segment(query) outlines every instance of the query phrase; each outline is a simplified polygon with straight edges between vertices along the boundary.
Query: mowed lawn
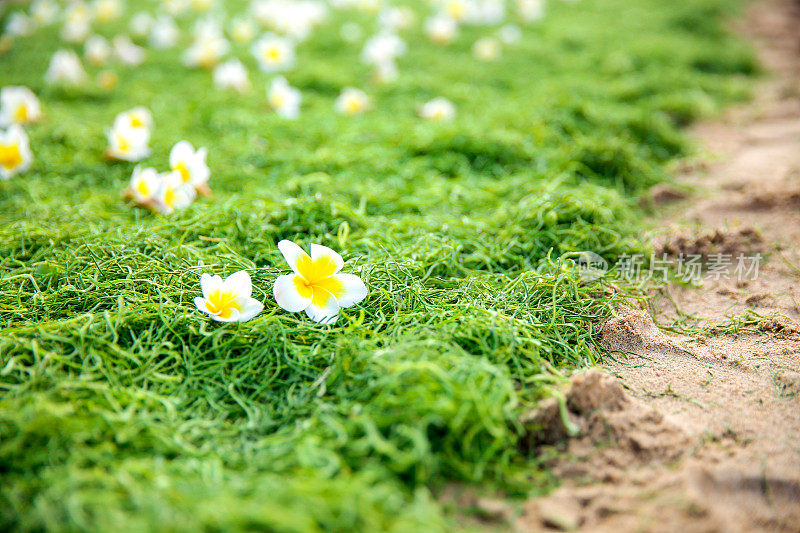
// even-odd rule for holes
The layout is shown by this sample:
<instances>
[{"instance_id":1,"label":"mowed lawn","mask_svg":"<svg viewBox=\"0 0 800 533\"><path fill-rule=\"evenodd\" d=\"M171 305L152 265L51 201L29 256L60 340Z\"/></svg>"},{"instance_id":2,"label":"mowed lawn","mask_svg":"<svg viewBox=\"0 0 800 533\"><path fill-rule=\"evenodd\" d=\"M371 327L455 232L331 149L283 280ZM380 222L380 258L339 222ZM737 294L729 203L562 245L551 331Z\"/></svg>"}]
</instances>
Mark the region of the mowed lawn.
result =
<instances>
[{"instance_id":1,"label":"mowed lawn","mask_svg":"<svg viewBox=\"0 0 800 533\"><path fill-rule=\"evenodd\" d=\"M601 358L596 335L618 297L603 283L582 283L560 258L564 253L590 250L612 263L623 254L647 252L637 235L643 224L637 198L651 185L669 178L669 164L691 152L681 127L746 96L757 67L750 49L728 33L726 23L742 4L738 0L584 0L548 2L543 19L525 23L510 2L504 22L522 29L519 42L503 43L498 58L481 62L472 51L477 39L497 36L499 25L461 25L451 45L436 45L425 35L425 20L437 11L432 3L406 3L416 20L396 33L408 44L395 80L379 84L360 56L366 39L378 32L378 10L334 7L297 49L295 65L281 74L303 95L299 118L283 119L268 107L266 87L274 75L260 72L248 44L233 44L229 54L246 65L253 88L241 94L216 88L210 72L182 64L197 14L187 13L175 19L182 32L174 49L147 49L142 65L89 66L86 84L68 89L45 83L45 72L56 49L84 50L61 40L59 23L15 39L0 59L0 86L25 85L41 99L43 118L26 128L35 159L29 171L0 182L0 530L180 531L253 529L283 531L453 531L465 509L452 509L437 496L450 483L517 498L546 490L552 482L536 457L518 445L526 430L517 420L546 396L558 393L565 374ZM165 169L171 147L181 139L207 149L212 194L168 215L149 212L122 198L136 164L106 159L107 133L118 113L143 105L153 114L152 155L139 164ZM282 239L326 245L343 255L346 272L362 277L370 293L363 302L342 311L335 325L323 325L278 307L272 293L277 276L291 272L276 244ZM202 273L227 275L247 270L264 310L250 322L213 322L194 305ZM128 30L132 13L159 11L156 1L131 1L116 20L91 28L109 39ZM360 116L337 114L334 101L348 85L366 91L372 106ZM451 121L428 121L417 115L421 105L437 96L451 100L457 112ZM224 2L226 20L248 11L246 2ZM96 76L107 69L119 78L115 88L101 88ZM342 39L342 26L356 22L364 33L353 41ZM0 17L4 23L27 3L14 3Z\"/></svg>"}]
</instances>

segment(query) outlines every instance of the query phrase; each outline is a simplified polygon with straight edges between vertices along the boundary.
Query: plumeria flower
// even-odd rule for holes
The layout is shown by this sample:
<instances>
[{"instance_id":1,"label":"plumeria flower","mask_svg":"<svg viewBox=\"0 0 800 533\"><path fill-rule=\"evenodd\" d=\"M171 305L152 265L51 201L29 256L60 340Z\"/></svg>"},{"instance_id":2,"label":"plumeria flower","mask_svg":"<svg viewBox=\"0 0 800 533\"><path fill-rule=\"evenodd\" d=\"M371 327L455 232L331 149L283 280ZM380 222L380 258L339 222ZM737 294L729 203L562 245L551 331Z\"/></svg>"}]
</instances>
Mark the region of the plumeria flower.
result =
<instances>
[{"instance_id":1,"label":"plumeria flower","mask_svg":"<svg viewBox=\"0 0 800 533\"><path fill-rule=\"evenodd\" d=\"M150 150L148 145L149 137L149 130L142 128L134 128L124 125L115 125L112 129L108 130L107 134L109 145L106 154L109 158L133 162L142 160L150 155Z\"/></svg>"},{"instance_id":2,"label":"plumeria flower","mask_svg":"<svg viewBox=\"0 0 800 533\"><path fill-rule=\"evenodd\" d=\"M230 45L225 38L218 36L205 36L195 40L188 50L185 53L183 59L185 65L192 67L199 67L207 69L213 68L225 54L229 52Z\"/></svg>"},{"instance_id":3,"label":"plumeria flower","mask_svg":"<svg viewBox=\"0 0 800 533\"><path fill-rule=\"evenodd\" d=\"M151 29L154 21L152 16L150 13L142 11L135 14L131 17L129 24L129 29L132 35L141 38L147 36Z\"/></svg>"},{"instance_id":4,"label":"plumeria flower","mask_svg":"<svg viewBox=\"0 0 800 533\"><path fill-rule=\"evenodd\" d=\"M66 9L64 26L62 27L61 36L64 41L71 43L82 43L88 36L90 32L91 16L90 10L86 4L82 2L73 2L68 5Z\"/></svg>"},{"instance_id":5,"label":"plumeria flower","mask_svg":"<svg viewBox=\"0 0 800 533\"><path fill-rule=\"evenodd\" d=\"M365 44L361 54L361 58L364 63L375 66L392 62L398 57L406 53L407 47L406 43L396 35L392 33L385 32L372 37Z\"/></svg>"},{"instance_id":6,"label":"plumeria flower","mask_svg":"<svg viewBox=\"0 0 800 533\"><path fill-rule=\"evenodd\" d=\"M221 89L232 89L241 92L245 92L250 86L247 70L243 64L237 59L232 59L214 68L213 77L215 86Z\"/></svg>"},{"instance_id":7,"label":"plumeria flower","mask_svg":"<svg viewBox=\"0 0 800 533\"><path fill-rule=\"evenodd\" d=\"M122 11L122 5L120 0L95 0L93 7L94 14L96 22L107 23L112 21L119 17Z\"/></svg>"},{"instance_id":8,"label":"plumeria flower","mask_svg":"<svg viewBox=\"0 0 800 533\"><path fill-rule=\"evenodd\" d=\"M482 61L493 61L499 58L501 51L500 43L494 38L487 37L477 40L474 44L472 50L475 57Z\"/></svg>"},{"instance_id":9,"label":"plumeria flower","mask_svg":"<svg viewBox=\"0 0 800 533\"><path fill-rule=\"evenodd\" d=\"M196 194L194 187L183 181L183 177L179 171L172 171L161 175L159 186L156 195L155 208L163 214L170 214L177 210L182 210L189 206L195 198Z\"/></svg>"},{"instance_id":10,"label":"plumeria flower","mask_svg":"<svg viewBox=\"0 0 800 533\"><path fill-rule=\"evenodd\" d=\"M145 50L141 47L133 43L127 35L119 35L113 38L114 53L117 59L126 64L136 66L140 65L145 60Z\"/></svg>"},{"instance_id":11,"label":"plumeria flower","mask_svg":"<svg viewBox=\"0 0 800 533\"><path fill-rule=\"evenodd\" d=\"M340 113L348 115L354 115L363 113L369 108L369 100L366 94L360 89L350 87L346 87L342 91L340 95L336 100L335 105L336 110Z\"/></svg>"},{"instance_id":12,"label":"plumeria flower","mask_svg":"<svg viewBox=\"0 0 800 533\"><path fill-rule=\"evenodd\" d=\"M444 12L448 17L457 22L462 22L471 16L471 12L476 8L473 2L465 0L447 0L443 2L443 8Z\"/></svg>"},{"instance_id":13,"label":"plumeria flower","mask_svg":"<svg viewBox=\"0 0 800 533\"><path fill-rule=\"evenodd\" d=\"M166 49L174 47L177 43L180 35L180 31L177 25L171 16L163 14L154 20L150 27L149 42L152 47L158 49Z\"/></svg>"},{"instance_id":14,"label":"plumeria flower","mask_svg":"<svg viewBox=\"0 0 800 533\"><path fill-rule=\"evenodd\" d=\"M45 75L45 78L48 83L62 85L72 85L74 86L82 84L86 78L86 73L77 54L73 51L69 50L59 50L53 56Z\"/></svg>"},{"instance_id":15,"label":"plumeria flower","mask_svg":"<svg viewBox=\"0 0 800 533\"><path fill-rule=\"evenodd\" d=\"M494 0L477 0L473 5L466 19L470 24L491 25L497 25L502 23L505 18L505 6L502 1Z\"/></svg>"},{"instance_id":16,"label":"plumeria flower","mask_svg":"<svg viewBox=\"0 0 800 533\"><path fill-rule=\"evenodd\" d=\"M59 9L57 4L52 0L36 0L31 6L30 12L32 20L39 25L44 26L52 24L57 18Z\"/></svg>"},{"instance_id":17,"label":"plumeria flower","mask_svg":"<svg viewBox=\"0 0 800 533\"><path fill-rule=\"evenodd\" d=\"M380 83L385 83L393 81L397 78L398 70L396 63L392 60L389 60L376 64L373 73L375 80Z\"/></svg>"},{"instance_id":18,"label":"plumeria flower","mask_svg":"<svg viewBox=\"0 0 800 533\"><path fill-rule=\"evenodd\" d=\"M138 106L130 110L118 114L114 121L114 128L121 128L128 127L135 130L145 130L148 134L148 141L149 139L149 133L153 126L153 120L152 115L146 107L142 106Z\"/></svg>"},{"instance_id":19,"label":"plumeria flower","mask_svg":"<svg viewBox=\"0 0 800 533\"><path fill-rule=\"evenodd\" d=\"M273 34L266 34L255 43L252 48L252 52L259 64L262 71L269 73L288 70L293 66L295 58L294 47L293 43L289 40Z\"/></svg>"},{"instance_id":20,"label":"plumeria flower","mask_svg":"<svg viewBox=\"0 0 800 533\"><path fill-rule=\"evenodd\" d=\"M29 147L29 139L22 127L17 124L13 124L4 132L0 132L0 179L8 179L27 170L30 166L33 159L33 155Z\"/></svg>"},{"instance_id":21,"label":"plumeria flower","mask_svg":"<svg viewBox=\"0 0 800 533\"><path fill-rule=\"evenodd\" d=\"M161 4L162 6L168 14L174 17L183 14L189 5L188 0L161 0Z\"/></svg>"},{"instance_id":22,"label":"plumeria flower","mask_svg":"<svg viewBox=\"0 0 800 533\"><path fill-rule=\"evenodd\" d=\"M358 276L339 273L344 263L342 257L334 251L324 246L312 244L310 256L296 244L286 239L277 244L279 249L294 273L279 276L274 285L274 296L279 306L290 312L298 312L305 311L308 317L317 322L332 323L337 320L339 309L349 307L363 301L368 292L366 286Z\"/></svg>"},{"instance_id":23,"label":"plumeria flower","mask_svg":"<svg viewBox=\"0 0 800 533\"><path fill-rule=\"evenodd\" d=\"M192 144L187 141L180 141L171 148L169 160L171 170L179 175L181 179L181 183L185 184L196 190L202 194L207 195L210 191L207 184L210 175L210 171L206 162L207 152L206 148L201 148L194 150Z\"/></svg>"},{"instance_id":24,"label":"plumeria flower","mask_svg":"<svg viewBox=\"0 0 800 533\"><path fill-rule=\"evenodd\" d=\"M15 12L10 14L5 26L5 34L12 37L21 37L30 35L34 29L34 24L31 18L22 12Z\"/></svg>"},{"instance_id":25,"label":"plumeria flower","mask_svg":"<svg viewBox=\"0 0 800 533\"><path fill-rule=\"evenodd\" d=\"M143 168L136 166L133 171L129 186L124 195L134 200L138 204L150 208L154 208L157 201L157 195L161 182L161 177L155 168Z\"/></svg>"},{"instance_id":26,"label":"plumeria flower","mask_svg":"<svg viewBox=\"0 0 800 533\"><path fill-rule=\"evenodd\" d=\"M245 271L238 271L224 280L218 275L212 276L206 273L201 274L201 289L204 296L193 299L199 311L209 314L213 320L221 322L244 322L253 318L263 310L263 304L252 297L252 283L249 274Z\"/></svg>"},{"instance_id":27,"label":"plumeria flower","mask_svg":"<svg viewBox=\"0 0 800 533\"><path fill-rule=\"evenodd\" d=\"M236 42L240 44L245 44L250 42L255 37L256 27L254 23L248 18L241 17L233 20L230 27L230 37Z\"/></svg>"},{"instance_id":28,"label":"plumeria flower","mask_svg":"<svg viewBox=\"0 0 800 533\"><path fill-rule=\"evenodd\" d=\"M434 121L444 121L451 120L455 115L455 108L454 104L444 97L439 97L425 103L420 109L419 114L422 118Z\"/></svg>"},{"instance_id":29,"label":"plumeria flower","mask_svg":"<svg viewBox=\"0 0 800 533\"><path fill-rule=\"evenodd\" d=\"M39 100L31 90L23 86L8 86L0 89L0 127L4 127L12 124L18 124L22 125L38 121L41 117L41 112Z\"/></svg>"},{"instance_id":30,"label":"plumeria flower","mask_svg":"<svg viewBox=\"0 0 800 533\"><path fill-rule=\"evenodd\" d=\"M118 82L118 77L114 71L110 70L105 70L98 73L98 83L103 90L109 90L113 89L117 86Z\"/></svg>"},{"instance_id":31,"label":"plumeria flower","mask_svg":"<svg viewBox=\"0 0 800 533\"><path fill-rule=\"evenodd\" d=\"M449 17L442 15L437 15L427 20L425 27L426 35L435 43L441 45L446 45L451 43L455 38L458 32L458 26L455 20Z\"/></svg>"},{"instance_id":32,"label":"plumeria flower","mask_svg":"<svg viewBox=\"0 0 800 533\"><path fill-rule=\"evenodd\" d=\"M545 14L545 4L544 0L517 0L517 11L522 19L528 22L532 22L537 21L543 18Z\"/></svg>"},{"instance_id":33,"label":"plumeria flower","mask_svg":"<svg viewBox=\"0 0 800 533\"><path fill-rule=\"evenodd\" d=\"M299 113L302 96L299 90L290 86L284 77L278 76L272 80L267 92L269 105L279 116L288 119L296 119L299 115Z\"/></svg>"},{"instance_id":34,"label":"plumeria flower","mask_svg":"<svg viewBox=\"0 0 800 533\"><path fill-rule=\"evenodd\" d=\"M103 36L97 35L93 35L86 40L84 47L84 54L88 63L95 66L104 65L109 59L111 55L111 47L107 40Z\"/></svg>"},{"instance_id":35,"label":"plumeria flower","mask_svg":"<svg viewBox=\"0 0 800 533\"><path fill-rule=\"evenodd\" d=\"M413 11L405 7L386 7L379 13L378 22L383 29L390 31L395 31L407 29L414 23L414 15Z\"/></svg>"}]
</instances>

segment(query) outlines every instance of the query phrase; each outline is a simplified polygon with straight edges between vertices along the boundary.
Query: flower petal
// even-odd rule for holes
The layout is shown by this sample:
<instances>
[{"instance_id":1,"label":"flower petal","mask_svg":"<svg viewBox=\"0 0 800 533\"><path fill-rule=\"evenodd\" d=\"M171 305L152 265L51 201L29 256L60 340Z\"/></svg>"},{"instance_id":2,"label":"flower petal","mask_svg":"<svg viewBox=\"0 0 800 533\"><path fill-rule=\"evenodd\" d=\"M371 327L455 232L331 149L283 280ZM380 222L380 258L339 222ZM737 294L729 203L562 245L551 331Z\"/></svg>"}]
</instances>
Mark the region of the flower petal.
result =
<instances>
[{"instance_id":1,"label":"flower petal","mask_svg":"<svg viewBox=\"0 0 800 533\"><path fill-rule=\"evenodd\" d=\"M350 274L337 274L333 276L343 287L343 291L341 295L337 295L337 301L340 307L344 308L349 307L360 302L366 298L368 291L363 281L358 276Z\"/></svg>"},{"instance_id":2,"label":"flower petal","mask_svg":"<svg viewBox=\"0 0 800 533\"><path fill-rule=\"evenodd\" d=\"M344 262L340 254L327 247L316 244L311 244L310 248L311 252L311 259L315 261L321 257L328 257L336 266L334 274L339 272L343 266Z\"/></svg>"},{"instance_id":3,"label":"flower petal","mask_svg":"<svg viewBox=\"0 0 800 533\"><path fill-rule=\"evenodd\" d=\"M302 278L294 273L290 275L282 275L278 277L275 283L273 292L276 301L280 307L289 312L299 312L305 310L311 303L313 294L302 282Z\"/></svg>"},{"instance_id":4,"label":"flower petal","mask_svg":"<svg viewBox=\"0 0 800 533\"><path fill-rule=\"evenodd\" d=\"M195 297L194 299L194 303L198 309L199 310L207 314L210 314L207 307L207 303L204 297Z\"/></svg>"},{"instance_id":5,"label":"flower petal","mask_svg":"<svg viewBox=\"0 0 800 533\"><path fill-rule=\"evenodd\" d=\"M224 281L224 288L233 292L240 298L247 299L251 297L252 293L252 284L250 276L248 272L242 270L231 275Z\"/></svg>"},{"instance_id":6,"label":"flower petal","mask_svg":"<svg viewBox=\"0 0 800 533\"><path fill-rule=\"evenodd\" d=\"M216 275L213 276L207 273L203 273L200 280L203 296L206 300L212 291L219 288L222 283L222 280L220 276Z\"/></svg>"},{"instance_id":7,"label":"flower petal","mask_svg":"<svg viewBox=\"0 0 800 533\"><path fill-rule=\"evenodd\" d=\"M240 321L241 314L239 310L231 307L229 316L226 319L219 315L211 314L212 319L219 322L227 322L227 323Z\"/></svg>"},{"instance_id":8,"label":"flower petal","mask_svg":"<svg viewBox=\"0 0 800 533\"><path fill-rule=\"evenodd\" d=\"M263 310L264 306L261 302L250 297L246 302L242 309L241 313L239 317L239 322L244 322L249 320L253 318L257 315Z\"/></svg>"},{"instance_id":9,"label":"flower petal","mask_svg":"<svg viewBox=\"0 0 800 533\"><path fill-rule=\"evenodd\" d=\"M303 256L308 257L308 254L299 246L293 242L288 240L283 240L278 243L278 247L289 265L296 274L300 274L297 268L297 263Z\"/></svg>"},{"instance_id":10,"label":"flower petal","mask_svg":"<svg viewBox=\"0 0 800 533\"><path fill-rule=\"evenodd\" d=\"M305 310L308 317L317 323L331 324L335 323L338 318L339 306L334 296L326 290L316 287L314 290L314 296L311 302Z\"/></svg>"}]
</instances>

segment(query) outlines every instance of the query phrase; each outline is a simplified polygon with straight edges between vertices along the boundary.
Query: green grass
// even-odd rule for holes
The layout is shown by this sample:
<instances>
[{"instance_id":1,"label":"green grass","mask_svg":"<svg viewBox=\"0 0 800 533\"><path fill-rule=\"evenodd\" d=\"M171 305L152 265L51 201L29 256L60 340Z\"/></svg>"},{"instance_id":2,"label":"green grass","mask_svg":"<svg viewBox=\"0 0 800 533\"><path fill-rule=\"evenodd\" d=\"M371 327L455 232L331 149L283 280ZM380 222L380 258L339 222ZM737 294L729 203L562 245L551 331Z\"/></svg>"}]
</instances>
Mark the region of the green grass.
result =
<instances>
[{"instance_id":1,"label":"green grass","mask_svg":"<svg viewBox=\"0 0 800 533\"><path fill-rule=\"evenodd\" d=\"M357 46L340 42L341 21L354 17L371 32L372 16L335 12L298 51L298 66L285 77L304 92L302 116L290 123L266 111L264 82L245 47L234 51L248 65L255 90L243 96L215 91L208 72L187 70L178 62L182 48L150 55L139 69L116 67L121 82L116 91L52 89L42 79L57 42L55 29L20 39L0 60L2 85L26 84L41 97L46 118L28 129L36 159L30 172L0 184L0 530L111 530L444 531L456 526L435 495L446 483L464 483L518 497L545 490L552 482L535 457L520 452L518 416L560 388L562 371L596 363L597 332L618 298L599 285L583 286L557 258L567 251L593 250L609 260L642 249L636 197L648 186L668 178L666 167L691 149L679 128L747 95L749 77L757 71L751 51L723 29L738 0L583 0L575 4L551 2L545 21L524 28L524 38L494 63L475 63L469 48L488 28L464 27L457 41L445 50L429 44L418 25L402 34L410 46L395 84L371 85ZM104 161L105 131L117 113L139 104L151 108L156 122L148 165L165 168L170 147L182 138L208 148L214 196L168 217L131 208L121 197L134 165ZM364 277L371 295L330 327L279 310L270 295L275 277L289 271L275 245L282 238L325 244L343 253L349 271ZM239 326L213 323L193 307L201 272L227 274L247 268L266 311ZM366 89L376 108L360 118L333 114L333 100L347 84ZM446 96L458 106L457 120L447 124L424 123L414 115L417 106L434 96ZM127 25L122 22L101 31L110 37Z\"/></svg>"}]
</instances>

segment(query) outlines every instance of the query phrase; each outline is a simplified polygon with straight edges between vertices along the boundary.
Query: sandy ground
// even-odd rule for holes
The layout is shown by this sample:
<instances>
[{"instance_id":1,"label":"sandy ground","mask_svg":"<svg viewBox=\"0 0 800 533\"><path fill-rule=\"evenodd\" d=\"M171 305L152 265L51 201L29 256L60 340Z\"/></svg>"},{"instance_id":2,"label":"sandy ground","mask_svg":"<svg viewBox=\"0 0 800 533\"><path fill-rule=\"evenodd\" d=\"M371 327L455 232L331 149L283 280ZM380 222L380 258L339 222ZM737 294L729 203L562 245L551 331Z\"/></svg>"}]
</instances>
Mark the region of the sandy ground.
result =
<instances>
[{"instance_id":1,"label":"sandy ground","mask_svg":"<svg viewBox=\"0 0 800 533\"><path fill-rule=\"evenodd\" d=\"M800 323L800 189L800 3L790 0L765 0L753 4L739 29L755 41L764 63L773 74L761 87L755 102L729 112L723 119L697 126L694 132L712 155L687 169L679 179L696 190L690 199L661 207L664 231L654 237L655 249L670 254L702 254L706 260L714 254L764 254L757 279L708 279L699 287L671 284L654 297L651 309L626 308L604 327L603 342L618 355L603 372L592 371L574 378L563 414L554 402L525 419L531 430L529 446L567 450L550 464L564 485L550 496L528 502L513 524L517 530L643 531L720 532L773 531L800 532ZM666 332L655 325L706 325L705 334L685 335ZM564 416L579 430L578 436L567 438ZM656 200L672 196L659 189ZM750 320L732 320L750 313Z\"/></svg>"}]
</instances>

